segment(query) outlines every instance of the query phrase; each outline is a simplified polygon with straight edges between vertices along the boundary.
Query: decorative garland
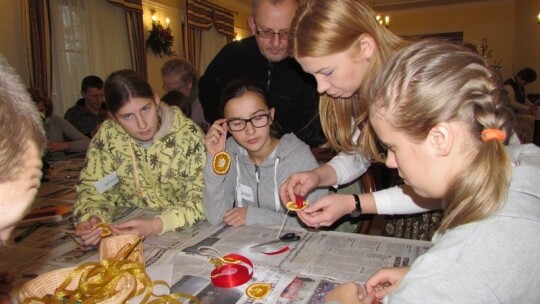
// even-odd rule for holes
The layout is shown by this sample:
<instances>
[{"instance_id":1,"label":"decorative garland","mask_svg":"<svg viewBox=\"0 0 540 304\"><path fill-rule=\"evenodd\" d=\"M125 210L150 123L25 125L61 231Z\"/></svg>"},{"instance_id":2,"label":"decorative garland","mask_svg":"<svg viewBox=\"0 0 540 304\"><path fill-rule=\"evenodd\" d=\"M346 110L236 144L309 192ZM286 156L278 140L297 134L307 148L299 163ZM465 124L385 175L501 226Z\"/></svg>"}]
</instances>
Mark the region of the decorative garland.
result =
<instances>
[{"instance_id":1,"label":"decorative garland","mask_svg":"<svg viewBox=\"0 0 540 304\"><path fill-rule=\"evenodd\" d=\"M149 35L146 41L146 47L151 49L156 56L163 57L163 55L170 57L176 56L175 52L171 50L173 44L174 38L172 34L170 27L164 28L158 20L152 20L152 28L149 32Z\"/></svg>"}]
</instances>

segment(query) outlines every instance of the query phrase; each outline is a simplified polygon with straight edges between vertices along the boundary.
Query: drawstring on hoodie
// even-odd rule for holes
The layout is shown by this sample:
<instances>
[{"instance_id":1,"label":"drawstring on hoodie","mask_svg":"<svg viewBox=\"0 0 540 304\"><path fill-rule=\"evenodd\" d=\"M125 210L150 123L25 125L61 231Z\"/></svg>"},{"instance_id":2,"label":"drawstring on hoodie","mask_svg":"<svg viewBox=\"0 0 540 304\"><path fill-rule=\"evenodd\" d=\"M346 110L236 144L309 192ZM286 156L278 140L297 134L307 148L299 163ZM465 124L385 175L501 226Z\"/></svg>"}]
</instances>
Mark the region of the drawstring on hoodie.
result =
<instances>
[{"instance_id":1,"label":"drawstring on hoodie","mask_svg":"<svg viewBox=\"0 0 540 304\"><path fill-rule=\"evenodd\" d=\"M280 159L281 158L277 157L274 162L274 192L275 204L276 212L279 212L281 205L280 198L279 200L278 186L279 186L277 182L277 170L279 163Z\"/></svg>"},{"instance_id":2,"label":"drawstring on hoodie","mask_svg":"<svg viewBox=\"0 0 540 304\"><path fill-rule=\"evenodd\" d=\"M260 175L260 171L259 167L255 164L255 176L257 185L256 186L256 199L257 207L260 208L259 195L259 191Z\"/></svg>"},{"instance_id":3,"label":"drawstring on hoodie","mask_svg":"<svg viewBox=\"0 0 540 304\"><path fill-rule=\"evenodd\" d=\"M279 186L277 182L277 170L280 160L279 156L274 159L274 188L275 210L276 212L280 212L281 208L281 202L279 198L279 194L278 189ZM236 197L237 195L236 203L237 207L243 207L242 200L241 192L239 188L240 182L240 164L239 157L240 156L236 155L236 170L237 174L236 179ZM259 198L259 192L260 172L260 168L255 164L255 176L257 184L256 194L256 198L257 206L260 207Z\"/></svg>"}]
</instances>

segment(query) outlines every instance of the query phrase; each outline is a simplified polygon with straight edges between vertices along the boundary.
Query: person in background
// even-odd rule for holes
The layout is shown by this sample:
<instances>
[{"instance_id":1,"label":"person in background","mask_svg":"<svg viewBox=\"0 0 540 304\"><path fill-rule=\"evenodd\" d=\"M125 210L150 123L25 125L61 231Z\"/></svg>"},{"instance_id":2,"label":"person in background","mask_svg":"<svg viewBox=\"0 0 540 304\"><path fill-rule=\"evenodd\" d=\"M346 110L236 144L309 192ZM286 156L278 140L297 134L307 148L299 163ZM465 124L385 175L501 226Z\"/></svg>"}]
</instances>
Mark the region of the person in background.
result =
<instances>
[{"instance_id":1,"label":"person in background","mask_svg":"<svg viewBox=\"0 0 540 304\"><path fill-rule=\"evenodd\" d=\"M159 234L189 226L204 218L202 205L203 169L206 157L203 140L204 136L199 127L191 120L185 117L178 108L168 106L160 100L143 77L131 70L121 70L111 74L105 84L105 92L110 119L105 121L90 144L85 165L81 173L76 187L77 195L73 213L76 220L76 234L81 237L85 245L96 245L101 241L102 227L94 229L99 222L109 225L112 234L133 234L142 237ZM137 207L161 212L154 218L137 218L118 224L112 224L116 208L121 207Z\"/></svg>"},{"instance_id":2,"label":"person in background","mask_svg":"<svg viewBox=\"0 0 540 304\"><path fill-rule=\"evenodd\" d=\"M247 20L253 36L227 44L221 50L211 62L199 82L199 97L204 109L207 120L211 123L220 118L219 107L220 96L228 83L235 79L248 79L266 91L270 106L276 109L275 121L281 126L283 133L293 133L311 147L318 147L325 142L321 129L318 114L318 96L315 79L310 75L305 73L294 59L287 57L288 40L288 33L293 16L298 7L298 0L253 0L253 15Z\"/></svg>"},{"instance_id":3,"label":"person in background","mask_svg":"<svg viewBox=\"0 0 540 304\"><path fill-rule=\"evenodd\" d=\"M104 108L104 99L103 80L96 76L91 75L84 78L81 84L81 98L77 101L75 105L67 110L63 117L82 133L91 139L96 134L101 124L106 118L106 111Z\"/></svg>"},{"instance_id":4,"label":"person in background","mask_svg":"<svg viewBox=\"0 0 540 304\"><path fill-rule=\"evenodd\" d=\"M505 88L508 92L510 97L510 107L515 111L520 114L527 114L536 115L538 112L538 107L528 99L525 93L525 87L526 85L535 81L537 77L535 70L531 68L524 68L517 73L515 77L508 79L504 82Z\"/></svg>"},{"instance_id":5,"label":"person in background","mask_svg":"<svg viewBox=\"0 0 540 304\"><path fill-rule=\"evenodd\" d=\"M185 95L178 91L171 91L167 93L161 98L162 101L166 103L170 106L175 106L182 110L182 111L186 117L190 118L192 109L191 105L188 99Z\"/></svg>"},{"instance_id":6,"label":"person in background","mask_svg":"<svg viewBox=\"0 0 540 304\"><path fill-rule=\"evenodd\" d=\"M169 60L162 65L161 72L163 83L163 89L168 92L177 91L186 96L191 108L190 115L186 115L195 121L205 131L210 127L204 115L203 109L198 97L198 74L194 67L186 61L178 58L174 58Z\"/></svg>"},{"instance_id":7,"label":"person in background","mask_svg":"<svg viewBox=\"0 0 540 304\"><path fill-rule=\"evenodd\" d=\"M512 132L516 120L508 104L508 96L497 73L479 56L450 43L427 39L398 51L374 81L368 93L370 125L387 151L385 161L387 166L397 168L404 180L421 196L442 199L445 212L445 216L433 240L434 246L421 256L409 267L382 269L366 282L367 296L359 299L357 286L351 283L343 285L326 295L326 303L372 303L382 299L386 303L536 303L540 297L540 290L530 287L540 285L538 257L540 243L531 241L531 236L540 231L540 192L536 182L540 179L540 149L533 144L504 146L503 142ZM368 153L374 158L380 158L378 149Z\"/></svg>"},{"instance_id":8,"label":"person in background","mask_svg":"<svg viewBox=\"0 0 540 304\"><path fill-rule=\"evenodd\" d=\"M230 83L223 92L220 108L224 118L216 120L207 133L205 139L205 145L207 149L207 160L204 173L205 185L203 196L203 204L206 217L210 223L216 225L223 222L234 227L246 225L281 225L287 216L287 226L299 226L298 220L291 215L286 215L278 195L279 184L291 173L300 170L307 170L317 167L317 163L308 146L291 133L279 137L274 120L275 110L269 106L265 92L257 86L245 81L238 80ZM213 169L213 161L215 154L224 151L228 152L231 158L230 168L226 174L217 174ZM306 197L308 201L315 200L326 194L327 190L318 190ZM228 132L233 136L227 139Z\"/></svg>"},{"instance_id":9,"label":"person in background","mask_svg":"<svg viewBox=\"0 0 540 304\"><path fill-rule=\"evenodd\" d=\"M0 210L2 217L0 224L0 247L4 247L17 223L27 214L40 186L40 182L42 174L41 168L42 164L41 157L45 149L46 139L40 116L20 78L4 57L0 54L0 133L4 134L0 138L0 169L2 173L0 177ZM10 294L15 276L8 272L0 272L0 304L12 304Z\"/></svg>"},{"instance_id":10,"label":"person in background","mask_svg":"<svg viewBox=\"0 0 540 304\"><path fill-rule=\"evenodd\" d=\"M87 149L90 142L90 139L78 130L66 120L58 116L53 114L53 105L50 99L42 94L40 90L36 88L29 88L28 90L32 99L43 117L47 138L47 149L52 153L51 157L61 157L66 155L66 153L86 152Z\"/></svg>"}]
</instances>

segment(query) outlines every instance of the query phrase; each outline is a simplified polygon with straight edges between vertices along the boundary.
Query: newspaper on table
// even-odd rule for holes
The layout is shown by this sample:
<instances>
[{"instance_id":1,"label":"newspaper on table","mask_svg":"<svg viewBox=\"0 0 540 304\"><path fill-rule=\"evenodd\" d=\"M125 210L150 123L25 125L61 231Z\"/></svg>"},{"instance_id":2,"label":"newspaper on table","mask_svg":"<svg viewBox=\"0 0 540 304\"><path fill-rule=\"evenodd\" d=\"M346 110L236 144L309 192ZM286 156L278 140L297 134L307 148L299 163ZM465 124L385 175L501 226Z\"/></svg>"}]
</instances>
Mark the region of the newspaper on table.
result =
<instances>
[{"instance_id":1,"label":"newspaper on table","mask_svg":"<svg viewBox=\"0 0 540 304\"><path fill-rule=\"evenodd\" d=\"M177 283L174 288L181 290L184 285L192 288L186 291L209 303L216 299L216 303L324 303L324 294L341 282L352 281L362 284L380 268L385 267L410 265L420 255L427 251L432 246L429 242L325 231L312 232L299 228L287 228L287 232L294 232L302 237L301 241L290 243L280 243L266 247L250 248L254 245L277 238L280 229L257 226L248 226L235 228L222 225L205 230L205 233L194 235L187 245L176 257L173 263L175 267L173 278ZM207 257L201 256L197 250L202 246L211 246L224 255L234 253L247 257L256 265L254 277L250 282L232 289L226 289L213 286L210 282L209 275L213 268ZM255 300L244 297L243 292L254 279L258 282L272 283L272 293L262 300ZM268 281L260 280L261 276L257 272L261 271L260 265L264 265L264 272L273 272L272 279ZM263 252L272 252L284 246L288 246L289 250L281 254L269 256ZM273 284L277 280L280 284Z\"/></svg>"},{"instance_id":2,"label":"newspaper on table","mask_svg":"<svg viewBox=\"0 0 540 304\"><path fill-rule=\"evenodd\" d=\"M172 291L183 290L211 304L213 298L219 295L219 299L213 303L323 303L324 294L341 282L352 281L362 284L375 272L382 267L410 265L420 255L427 251L432 245L428 242L325 231L310 231L305 229L288 227L281 233L279 227L249 226L235 228L224 225L213 226L205 221L191 227L146 238L143 243L146 266L173 265L171 275ZM40 228L20 243L10 245L7 252L1 252L0 271L7 270L16 274L18 288L27 281L51 270L79 265L84 262L98 260L97 247L83 247L73 233L73 224L71 220L66 223L51 224ZM208 257L199 253L200 246L210 246L223 255L234 253L247 257L255 265L253 278L249 282L234 288L221 288L213 286L210 281L210 274L214 268ZM248 299L244 290L253 282L272 283L272 292L262 300ZM154 217L156 212L132 208L118 209L115 223L123 222L136 217ZM255 245L278 238L283 233L293 232L301 237L300 241L250 248ZM268 255L283 250L280 254Z\"/></svg>"}]
</instances>

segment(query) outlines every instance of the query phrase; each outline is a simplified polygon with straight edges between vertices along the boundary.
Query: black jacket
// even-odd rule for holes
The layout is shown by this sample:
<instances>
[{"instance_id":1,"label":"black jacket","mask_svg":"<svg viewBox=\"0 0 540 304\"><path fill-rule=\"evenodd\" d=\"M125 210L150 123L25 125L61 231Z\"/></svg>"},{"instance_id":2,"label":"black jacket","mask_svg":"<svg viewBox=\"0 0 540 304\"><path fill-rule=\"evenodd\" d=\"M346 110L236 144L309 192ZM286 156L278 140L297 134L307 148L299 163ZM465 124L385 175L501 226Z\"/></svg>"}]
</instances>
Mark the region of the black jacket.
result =
<instances>
[{"instance_id":1,"label":"black jacket","mask_svg":"<svg viewBox=\"0 0 540 304\"><path fill-rule=\"evenodd\" d=\"M316 82L313 76L304 72L298 63L292 58L287 58L279 62L269 64L268 60L262 55L257 45L255 37L251 36L242 40L231 43L223 47L209 65L199 81L199 98L204 110L205 117L210 124L221 117L219 111L220 95L224 88L233 79L245 79L266 90L268 82L269 68L271 69L271 80L267 92L271 106L275 108L275 120L281 128L283 134L292 132L299 138L312 147L318 146L325 141L320 124L318 112L319 95L316 89Z\"/></svg>"},{"instance_id":2,"label":"black jacket","mask_svg":"<svg viewBox=\"0 0 540 304\"><path fill-rule=\"evenodd\" d=\"M515 100L520 103L524 104L525 102L526 97L525 93L524 86L522 86L518 85L517 81L515 78L511 78L504 81L504 85L509 85L514 89L515 95Z\"/></svg>"}]
</instances>

